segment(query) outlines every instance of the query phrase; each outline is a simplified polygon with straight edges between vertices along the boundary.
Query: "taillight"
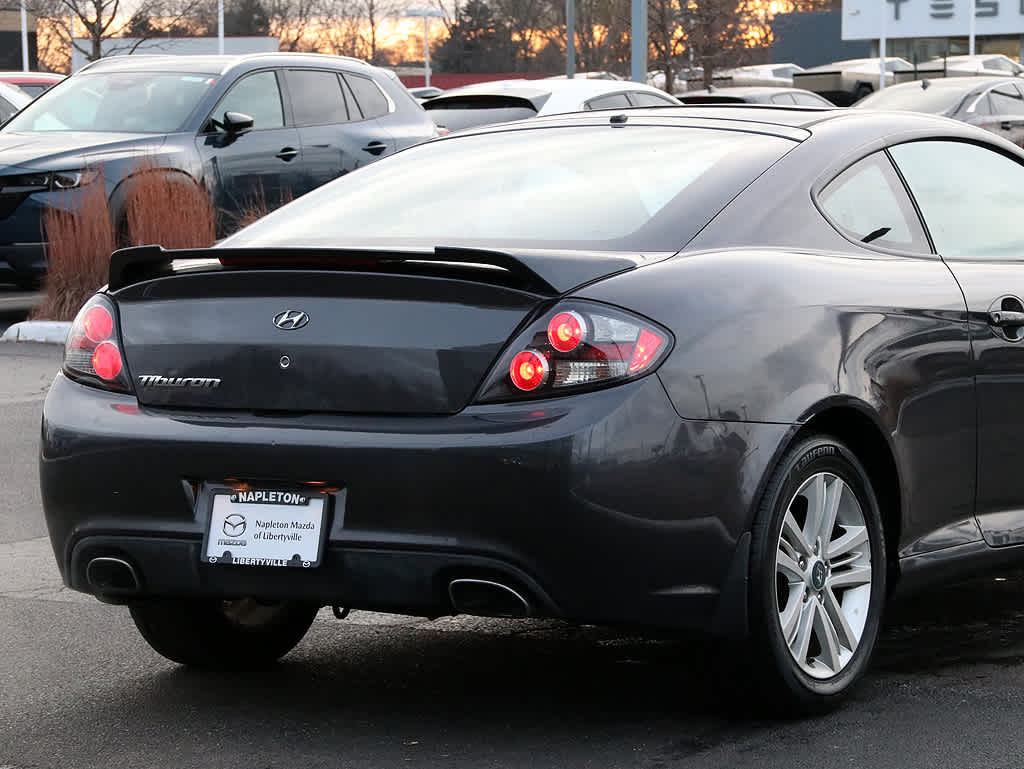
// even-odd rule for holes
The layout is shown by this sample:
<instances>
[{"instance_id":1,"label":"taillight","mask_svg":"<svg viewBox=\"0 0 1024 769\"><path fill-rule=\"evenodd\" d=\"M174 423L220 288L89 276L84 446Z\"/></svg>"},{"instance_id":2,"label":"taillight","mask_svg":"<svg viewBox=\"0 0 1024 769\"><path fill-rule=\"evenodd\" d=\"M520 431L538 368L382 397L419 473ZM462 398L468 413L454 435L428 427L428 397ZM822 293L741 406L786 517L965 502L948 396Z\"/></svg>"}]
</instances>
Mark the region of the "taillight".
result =
<instances>
[{"instance_id":1,"label":"taillight","mask_svg":"<svg viewBox=\"0 0 1024 769\"><path fill-rule=\"evenodd\" d=\"M126 368L120 343L114 307L108 298L100 294L91 298L79 312L73 324L65 346L64 371L71 378L84 383L113 390L128 392L132 389Z\"/></svg>"},{"instance_id":2,"label":"taillight","mask_svg":"<svg viewBox=\"0 0 1024 769\"><path fill-rule=\"evenodd\" d=\"M672 346L672 336L667 330L648 320L615 308L588 301L573 300L564 302L547 312L516 339L504 353L484 384L478 403L554 396L579 390L621 383L643 376L655 370Z\"/></svg>"}]
</instances>

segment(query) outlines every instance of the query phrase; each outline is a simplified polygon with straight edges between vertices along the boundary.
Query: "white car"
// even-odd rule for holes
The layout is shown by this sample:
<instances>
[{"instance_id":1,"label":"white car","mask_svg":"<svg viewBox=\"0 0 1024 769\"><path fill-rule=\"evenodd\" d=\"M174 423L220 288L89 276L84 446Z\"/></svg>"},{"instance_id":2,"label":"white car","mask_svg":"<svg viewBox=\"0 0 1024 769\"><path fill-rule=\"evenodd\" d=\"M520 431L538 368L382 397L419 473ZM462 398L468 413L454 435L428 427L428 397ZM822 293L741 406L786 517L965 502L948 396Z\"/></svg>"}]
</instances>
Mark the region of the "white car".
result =
<instances>
[{"instance_id":1,"label":"white car","mask_svg":"<svg viewBox=\"0 0 1024 769\"><path fill-rule=\"evenodd\" d=\"M779 63L773 64L749 65L718 71L714 74L713 85L717 87L746 86L765 86L792 87L794 73L805 71L802 67L794 63ZM698 79L695 83L693 80L688 81L690 88L703 88L703 81Z\"/></svg>"},{"instance_id":2,"label":"white car","mask_svg":"<svg viewBox=\"0 0 1024 769\"><path fill-rule=\"evenodd\" d=\"M793 73L793 86L817 93L838 106L847 106L871 93L876 89L879 79L879 58L865 58L838 61ZM887 57L885 61L885 78L886 86L901 82L905 78L897 78L898 73L912 73L914 66L907 60L897 57Z\"/></svg>"},{"instance_id":3,"label":"white car","mask_svg":"<svg viewBox=\"0 0 1024 769\"><path fill-rule=\"evenodd\" d=\"M11 117L32 101L32 97L16 86L6 83L0 82L0 123L6 122Z\"/></svg>"},{"instance_id":4,"label":"white car","mask_svg":"<svg viewBox=\"0 0 1024 769\"><path fill-rule=\"evenodd\" d=\"M652 86L635 82L597 79L506 80L475 84L448 90L442 96L429 100L422 105L441 130L454 131L489 124L578 111L658 106L680 106L681 102L672 96Z\"/></svg>"},{"instance_id":5,"label":"white car","mask_svg":"<svg viewBox=\"0 0 1024 769\"><path fill-rule=\"evenodd\" d=\"M966 55L939 57L918 65L918 73L937 71L940 75L944 72L949 75L962 76L984 75L1001 76L1011 75L1020 76L1024 71L1024 66L1001 54L990 54L988 55Z\"/></svg>"}]
</instances>

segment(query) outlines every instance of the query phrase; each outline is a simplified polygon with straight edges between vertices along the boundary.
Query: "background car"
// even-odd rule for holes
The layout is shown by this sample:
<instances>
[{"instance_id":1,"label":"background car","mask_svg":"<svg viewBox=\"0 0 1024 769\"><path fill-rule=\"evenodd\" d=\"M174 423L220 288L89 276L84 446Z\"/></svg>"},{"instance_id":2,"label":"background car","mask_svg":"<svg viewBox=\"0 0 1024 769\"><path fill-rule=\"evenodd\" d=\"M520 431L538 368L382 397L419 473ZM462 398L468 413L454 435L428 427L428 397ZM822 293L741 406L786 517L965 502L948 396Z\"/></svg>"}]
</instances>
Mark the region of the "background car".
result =
<instances>
[{"instance_id":1,"label":"background car","mask_svg":"<svg viewBox=\"0 0 1024 769\"><path fill-rule=\"evenodd\" d=\"M678 100L686 104L742 103L759 104L769 104L785 106L815 106L831 108L835 106L819 95L803 89L749 86L751 87L731 87L692 91L677 95Z\"/></svg>"},{"instance_id":2,"label":"background car","mask_svg":"<svg viewBox=\"0 0 1024 769\"><path fill-rule=\"evenodd\" d=\"M0 81L17 86L34 98L66 78L65 75L53 73L31 72L0 72Z\"/></svg>"},{"instance_id":3,"label":"background car","mask_svg":"<svg viewBox=\"0 0 1024 769\"><path fill-rule=\"evenodd\" d=\"M889 87L867 97L854 105L854 109L915 111L945 116L977 126L1000 136L1020 146L1024 146L1024 84L1019 78L958 77L933 80L928 79Z\"/></svg>"},{"instance_id":4,"label":"background car","mask_svg":"<svg viewBox=\"0 0 1024 769\"><path fill-rule=\"evenodd\" d=\"M712 83L714 87L757 86L793 87L793 73L805 71L802 67L793 63L749 65L715 71ZM687 80L687 90L701 90L703 86L702 73Z\"/></svg>"},{"instance_id":5,"label":"background car","mask_svg":"<svg viewBox=\"0 0 1024 769\"><path fill-rule=\"evenodd\" d=\"M1024 487L1021 483L1024 368L1024 219L1018 215L1024 152L975 126L913 113L734 106L577 113L459 133L408 150L316 190L210 249L169 252L154 246L122 250L111 260L108 284L79 313L42 415L40 478L46 522L61 574L72 588L128 605L138 629L156 651L179 663L216 668L267 665L298 643L321 605L434 616L461 613L698 630L739 644L725 659L740 696L762 696L770 714L833 708L868 668L888 596L1024 561Z\"/></svg>"},{"instance_id":6,"label":"background car","mask_svg":"<svg viewBox=\"0 0 1024 769\"><path fill-rule=\"evenodd\" d=\"M1024 66L1001 54L962 55L937 58L917 65L916 77L931 77L933 73L938 76L960 76L981 75L1002 76L1011 75L1018 76L1024 73ZM901 82L901 75L898 74L896 82ZM906 77L906 72L901 74Z\"/></svg>"},{"instance_id":7,"label":"background car","mask_svg":"<svg viewBox=\"0 0 1024 769\"><path fill-rule=\"evenodd\" d=\"M424 102L422 106L439 127L451 131L495 123L539 117L582 110L625 109L641 106L677 106L681 103L675 98L652 86L633 82L601 79L579 79L507 80L476 84L448 90L443 96Z\"/></svg>"},{"instance_id":8,"label":"background car","mask_svg":"<svg viewBox=\"0 0 1024 769\"><path fill-rule=\"evenodd\" d=\"M443 89L433 86L427 87L415 87L409 89L410 94L419 102L421 103L427 99L433 98L441 95L445 92Z\"/></svg>"},{"instance_id":9,"label":"background car","mask_svg":"<svg viewBox=\"0 0 1024 769\"><path fill-rule=\"evenodd\" d=\"M848 106L876 90L879 80L879 59L875 58L843 60L810 68L802 72L794 72L792 76L793 86L808 90L820 95L839 106ZM885 59L886 85L896 83L897 73L909 73L915 68L910 62L898 57L889 57Z\"/></svg>"},{"instance_id":10,"label":"background car","mask_svg":"<svg viewBox=\"0 0 1024 769\"><path fill-rule=\"evenodd\" d=\"M574 79L578 78L583 79L594 79L622 81L627 79L619 75L608 71L584 71L574 73ZM555 75L544 79L569 79L567 75Z\"/></svg>"},{"instance_id":11,"label":"background car","mask_svg":"<svg viewBox=\"0 0 1024 769\"><path fill-rule=\"evenodd\" d=\"M43 94L0 129L0 270L20 282L35 282L45 269L42 214L50 208L72 209L85 184L104 183L117 238L123 244L128 237L126 211L138 173L165 173L175 184L200 186L210 195L220 215L220 235L231 231L254 210L270 209L390 153L437 135L437 130L392 72L350 58L278 53L241 56L130 56L106 58L91 64L57 88Z\"/></svg>"},{"instance_id":12,"label":"background car","mask_svg":"<svg viewBox=\"0 0 1024 769\"><path fill-rule=\"evenodd\" d=\"M32 97L16 86L0 82L0 124L4 123L26 105L32 101Z\"/></svg>"}]
</instances>

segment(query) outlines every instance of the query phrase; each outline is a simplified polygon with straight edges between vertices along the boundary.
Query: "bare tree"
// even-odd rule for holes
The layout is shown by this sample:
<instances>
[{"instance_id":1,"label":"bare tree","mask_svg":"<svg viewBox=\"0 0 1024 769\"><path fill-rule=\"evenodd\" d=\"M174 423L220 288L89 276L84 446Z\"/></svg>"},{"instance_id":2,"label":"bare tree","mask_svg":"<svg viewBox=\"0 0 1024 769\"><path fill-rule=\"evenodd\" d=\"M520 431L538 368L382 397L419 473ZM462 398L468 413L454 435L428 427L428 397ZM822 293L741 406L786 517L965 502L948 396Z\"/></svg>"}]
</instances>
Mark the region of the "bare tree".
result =
<instances>
[{"instance_id":1,"label":"bare tree","mask_svg":"<svg viewBox=\"0 0 1024 769\"><path fill-rule=\"evenodd\" d=\"M131 53L145 40L164 34L170 28L181 25L199 6L201 0L147 0L127 6L123 0L29 0L28 8L43 24L51 38L51 44L60 44L83 53L89 62L114 53ZM134 33L133 40L120 45L107 42L123 36L127 33Z\"/></svg>"}]
</instances>

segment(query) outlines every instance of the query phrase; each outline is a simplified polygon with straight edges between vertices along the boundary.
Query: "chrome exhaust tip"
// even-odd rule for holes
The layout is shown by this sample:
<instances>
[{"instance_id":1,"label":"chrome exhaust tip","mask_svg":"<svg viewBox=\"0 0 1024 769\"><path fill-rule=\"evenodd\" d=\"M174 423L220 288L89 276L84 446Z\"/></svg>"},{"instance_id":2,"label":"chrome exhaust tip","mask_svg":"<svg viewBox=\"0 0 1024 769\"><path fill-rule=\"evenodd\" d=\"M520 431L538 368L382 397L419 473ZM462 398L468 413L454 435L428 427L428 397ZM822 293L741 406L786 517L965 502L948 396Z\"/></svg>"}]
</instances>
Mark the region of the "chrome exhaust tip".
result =
<instances>
[{"instance_id":1,"label":"chrome exhaust tip","mask_svg":"<svg viewBox=\"0 0 1024 769\"><path fill-rule=\"evenodd\" d=\"M104 556L91 559L87 565L85 575L88 584L95 594L101 597L110 597L127 596L137 594L141 588L141 582L137 573L132 565L121 558Z\"/></svg>"},{"instance_id":2,"label":"chrome exhaust tip","mask_svg":"<svg viewBox=\"0 0 1024 769\"><path fill-rule=\"evenodd\" d=\"M532 615L532 607L526 598L516 590L504 584L490 580L467 578L454 580L449 583L448 590L451 603L456 612L469 615L514 618L528 617Z\"/></svg>"}]
</instances>

